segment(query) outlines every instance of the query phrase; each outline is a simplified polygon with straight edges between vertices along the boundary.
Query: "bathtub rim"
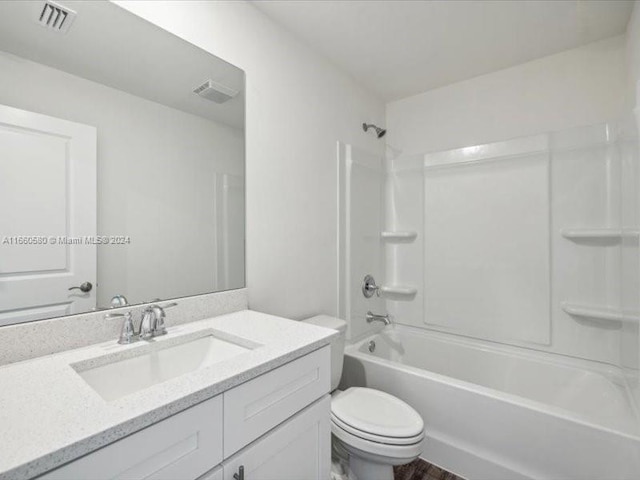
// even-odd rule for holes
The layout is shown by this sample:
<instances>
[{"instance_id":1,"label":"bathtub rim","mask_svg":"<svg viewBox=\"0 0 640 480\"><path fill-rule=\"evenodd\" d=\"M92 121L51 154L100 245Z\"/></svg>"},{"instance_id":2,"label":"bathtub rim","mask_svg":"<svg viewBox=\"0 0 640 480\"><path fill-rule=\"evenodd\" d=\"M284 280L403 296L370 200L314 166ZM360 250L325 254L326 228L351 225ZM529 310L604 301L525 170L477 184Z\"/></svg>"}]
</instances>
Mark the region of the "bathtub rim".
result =
<instances>
[{"instance_id":1,"label":"bathtub rim","mask_svg":"<svg viewBox=\"0 0 640 480\"><path fill-rule=\"evenodd\" d=\"M480 347L473 345L471 339L450 339L448 334L440 332L426 332L422 329L404 325L393 324L378 329L367 336L347 344L345 348L345 355L365 360L396 370L403 370L442 384L456 387L472 393L478 394L524 408L535 412L552 416L560 419L569 421L627 439L640 444L640 417L635 405L630 397L631 393L626 378L621 368L608 364L570 357L566 359L568 363L561 362L561 365L571 368L581 369L607 376L608 380L612 380L611 376L621 381L617 384L623 387L626 398L635 417L637 433L623 431L589 421L579 414L566 409L511 393L502 391L464 380L376 356L361 350L367 343L382 333L390 331L408 331L412 333L434 338L439 341L458 343L462 345L484 351L497 352L503 354L514 353L519 357L550 364L557 365L549 359L541 359L536 355L540 352L509 352L509 346L501 346L495 349L490 346L484 345ZM542 352L543 355L555 355ZM522 347L511 347L514 349Z\"/></svg>"}]
</instances>

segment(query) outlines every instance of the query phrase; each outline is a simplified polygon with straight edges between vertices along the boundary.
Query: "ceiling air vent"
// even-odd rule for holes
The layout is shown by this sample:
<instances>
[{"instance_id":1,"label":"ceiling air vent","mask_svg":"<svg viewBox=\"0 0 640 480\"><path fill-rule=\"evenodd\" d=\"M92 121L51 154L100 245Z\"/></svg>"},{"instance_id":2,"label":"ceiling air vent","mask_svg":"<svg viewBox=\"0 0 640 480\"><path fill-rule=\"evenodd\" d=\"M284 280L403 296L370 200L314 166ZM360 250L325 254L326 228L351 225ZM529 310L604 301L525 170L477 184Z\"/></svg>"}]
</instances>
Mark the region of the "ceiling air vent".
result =
<instances>
[{"instance_id":1,"label":"ceiling air vent","mask_svg":"<svg viewBox=\"0 0 640 480\"><path fill-rule=\"evenodd\" d=\"M236 96L239 92L231 88L211 80L207 81L192 91L201 97L216 103L222 103Z\"/></svg>"},{"instance_id":2,"label":"ceiling air vent","mask_svg":"<svg viewBox=\"0 0 640 480\"><path fill-rule=\"evenodd\" d=\"M47 28L60 33L66 33L71 26L77 13L72 10L60 5L52 1L47 1L43 3L38 20L39 24Z\"/></svg>"}]
</instances>

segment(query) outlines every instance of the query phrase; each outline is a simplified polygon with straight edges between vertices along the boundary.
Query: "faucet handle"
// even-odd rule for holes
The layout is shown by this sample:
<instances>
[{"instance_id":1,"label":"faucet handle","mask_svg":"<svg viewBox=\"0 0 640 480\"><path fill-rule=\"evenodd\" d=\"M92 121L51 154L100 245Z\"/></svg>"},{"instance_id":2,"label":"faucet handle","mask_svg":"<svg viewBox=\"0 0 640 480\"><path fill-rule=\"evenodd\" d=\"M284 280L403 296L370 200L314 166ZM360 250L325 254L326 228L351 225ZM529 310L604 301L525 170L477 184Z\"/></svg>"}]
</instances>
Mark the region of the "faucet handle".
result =
<instances>
[{"instance_id":1,"label":"faucet handle","mask_svg":"<svg viewBox=\"0 0 640 480\"><path fill-rule=\"evenodd\" d=\"M150 301L150 303L152 303L151 307L158 306L159 306L163 309L165 309L173 307L178 306L178 302L171 302L163 304L159 303L163 301L159 298L157 298Z\"/></svg>"},{"instance_id":2,"label":"faucet handle","mask_svg":"<svg viewBox=\"0 0 640 480\"><path fill-rule=\"evenodd\" d=\"M132 319L132 316L130 312L126 312L125 314L109 314L106 316L110 318L117 317L124 317L124 321L122 326L118 344L128 344L136 342L138 338L136 334Z\"/></svg>"}]
</instances>

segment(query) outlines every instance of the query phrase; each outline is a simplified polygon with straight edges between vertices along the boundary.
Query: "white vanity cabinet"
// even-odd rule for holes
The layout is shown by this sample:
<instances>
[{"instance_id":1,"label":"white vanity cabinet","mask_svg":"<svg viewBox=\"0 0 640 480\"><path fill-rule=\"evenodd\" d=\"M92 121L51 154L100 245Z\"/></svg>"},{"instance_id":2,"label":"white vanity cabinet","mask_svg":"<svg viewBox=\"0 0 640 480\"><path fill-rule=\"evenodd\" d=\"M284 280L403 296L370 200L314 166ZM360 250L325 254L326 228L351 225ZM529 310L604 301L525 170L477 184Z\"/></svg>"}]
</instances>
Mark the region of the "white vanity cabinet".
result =
<instances>
[{"instance_id":1,"label":"white vanity cabinet","mask_svg":"<svg viewBox=\"0 0 640 480\"><path fill-rule=\"evenodd\" d=\"M330 395L325 396L264 436L223 462L223 480L329 480L330 470Z\"/></svg>"},{"instance_id":2,"label":"white vanity cabinet","mask_svg":"<svg viewBox=\"0 0 640 480\"><path fill-rule=\"evenodd\" d=\"M194 479L223 461L222 436L223 397L220 395L166 419L41 476L41 480L100 480L123 479Z\"/></svg>"},{"instance_id":3,"label":"white vanity cabinet","mask_svg":"<svg viewBox=\"0 0 640 480\"><path fill-rule=\"evenodd\" d=\"M330 391L330 362L328 346L240 385L224 393L224 459L229 457L250 443Z\"/></svg>"},{"instance_id":4,"label":"white vanity cabinet","mask_svg":"<svg viewBox=\"0 0 640 480\"><path fill-rule=\"evenodd\" d=\"M41 476L39 480L104 480L108 479L199 480L327 480L330 467L330 353L326 346L226 391L215 397L190 408Z\"/></svg>"}]
</instances>

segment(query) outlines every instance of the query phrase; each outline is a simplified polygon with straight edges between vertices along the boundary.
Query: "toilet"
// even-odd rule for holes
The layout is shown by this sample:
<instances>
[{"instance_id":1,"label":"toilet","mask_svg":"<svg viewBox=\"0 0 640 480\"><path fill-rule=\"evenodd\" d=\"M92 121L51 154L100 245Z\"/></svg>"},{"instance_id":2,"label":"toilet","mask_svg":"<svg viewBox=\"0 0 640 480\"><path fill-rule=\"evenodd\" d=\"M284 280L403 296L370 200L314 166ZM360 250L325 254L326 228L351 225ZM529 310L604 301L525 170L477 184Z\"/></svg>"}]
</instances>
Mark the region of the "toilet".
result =
<instances>
[{"instance_id":1,"label":"toilet","mask_svg":"<svg viewBox=\"0 0 640 480\"><path fill-rule=\"evenodd\" d=\"M340 478L336 463L346 466L348 480L393 480L393 466L409 463L417 458L422 451L422 442L424 438L424 422L420 415L411 407L401 400L385 392L369 388L353 387L343 391L337 390L342 373L346 328L346 322L340 319L324 315L320 315L308 319L303 322L337 330L341 334L331 342L331 387L332 391L331 412L332 448L335 457L332 478Z\"/></svg>"}]
</instances>

